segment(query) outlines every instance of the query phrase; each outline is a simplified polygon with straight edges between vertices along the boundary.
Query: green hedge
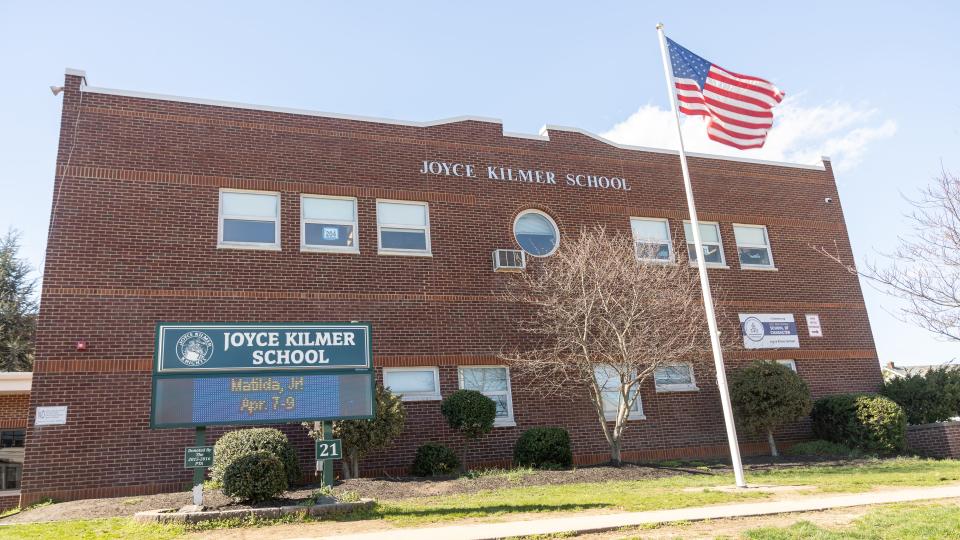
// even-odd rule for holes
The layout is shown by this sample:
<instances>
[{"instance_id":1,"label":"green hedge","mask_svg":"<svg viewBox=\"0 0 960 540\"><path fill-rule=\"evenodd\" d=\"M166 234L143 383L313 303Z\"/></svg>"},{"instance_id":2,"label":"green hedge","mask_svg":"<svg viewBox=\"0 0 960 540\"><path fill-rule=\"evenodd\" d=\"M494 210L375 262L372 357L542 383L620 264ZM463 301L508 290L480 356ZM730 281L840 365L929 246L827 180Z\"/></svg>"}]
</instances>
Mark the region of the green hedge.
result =
<instances>
[{"instance_id":1,"label":"green hedge","mask_svg":"<svg viewBox=\"0 0 960 540\"><path fill-rule=\"evenodd\" d=\"M496 404L488 397L477 391L471 390L457 390L442 401L441 406L441 412L447 420L450 427L461 432L466 438L477 438L491 431L496 417Z\"/></svg>"},{"instance_id":2,"label":"green hedge","mask_svg":"<svg viewBox=\"0 0 960 540\"><path fill-rule=\"evenodd\" d=\"M537 427L526 430L517 441L514 447L514 460L517 465L538 468L549 469L566 468L572 466L572 454L569 434L565 429L558 427Z\"/></svg>"},{"instance_id":3,"label":"green hedge","mask_svg":"<svg viewBox=\"0 0 960 540\"><path fill-rule=\"evenodd\" d=\"M905 447L906 416L902 408L893 401L880 395L858 394L844 394L824 397L816 401L811 412L814 433L818 438L841 444L848 447L874 453L889 454L903 451Z\"/></svg>"},{"instance_id":4,"label":"green hedge","mask_svg":"<svg viewBox=\"0 0 960 540\"><path fill-rule=\"evenodd\" d=\"M272 499L285 491L288 486L285 466L276 456L269 452L263 451L257 451L240 456L231 462L223 471L222 488L223 493L228 496L255 502Z\"/></svg>"},{"instance_id":5,"label":"green hedge","mask_svg":"<svg viewBox=\"0 0 960 540\"><path fill-rule=\"evenodd\" d=\"M412 467L412 473L417 476L433 476L453 474L458 468L460 464L459 460L453 450L443 445L435 443L428 443L418 447Z\"/></svg>"},{"instance_id":6,"label":"green hedge","mask_svg":"<svg viewBox=\"0 0 960 540\"><path fill-rule=\"evenodd\" d=\"M271 428L254 428L238 430L226 433L216 442L214 450L214 460L211 470L211 479L222 484L226 469L235 461L246 455L257 452L266 452L272 454L279 460L283 467L287 484L293 484L301 480L302 474L296 454L285 435L277 429Z\"/></svg>"},{"instance_id":7,"label":"green hedge","mask_svg":"<svg viewBox=\"0 0 960 540\"><path fill-rule=\"evenodd\" d=\"M922 375L914 375L893 379L885 382L881 393L899 404L905 411L908 423L914 425L945 421L960 414L960 371L955 367L943 367L930 370Z\"/></svg>"}]
</instances>

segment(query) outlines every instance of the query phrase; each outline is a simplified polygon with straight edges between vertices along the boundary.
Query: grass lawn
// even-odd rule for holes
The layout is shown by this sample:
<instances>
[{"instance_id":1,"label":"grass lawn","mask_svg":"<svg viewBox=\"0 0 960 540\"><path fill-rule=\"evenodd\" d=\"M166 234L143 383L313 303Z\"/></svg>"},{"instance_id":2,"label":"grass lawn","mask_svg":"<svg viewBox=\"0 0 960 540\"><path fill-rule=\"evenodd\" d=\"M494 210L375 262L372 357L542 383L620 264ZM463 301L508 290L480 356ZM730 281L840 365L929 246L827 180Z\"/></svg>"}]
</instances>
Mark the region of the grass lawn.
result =
<instances>
[{"instance_id":1,"label":"grass lawn","mask_svg":"<svg viewBox=\"0 0 960 540\"><path fill-rule=\"evenodd\" d=\"M570 511L596 509L638 511L688 507L768 498L773 496L759 491L746 493L711 491L710 487L732 485L732 473L676 476L650 480L512 487L467 494L416 498L384 502L371 509L338 518L346 520L382 519L404 526L455 520L470 517L507 517L512 513ZM747 481L754 484L815 485L820 492L859 492L881 487L933 486L960 482L960 460L939 461L908 458L870 461L853 465L807 466L747 472ZM36 539L99 538L173 538L194 528L136 524L125 517L31 525L0 526L0 538ZM782 535L768 538L798 538L807 536L787 528ZM239 526L236 522L203 524L202 529ZM512 473L506 472L503 481L505 486L510 486ZM270 525L268 521L246 523L253 526ZM705 490L684 491L684 488L709 488Z\"/></svg>"},{"instance_id":2,"label":"grass lawn","mask_svg":"<svg viewBox=\"0 0 960 540\"><path fill-rule=\"evenodd\" d=\"M747 530L742 537L752 540L837 540L846 539L869 540L914 540L960 538L960 507L953 505L891 505L874 510L846 527L830 528L823 528L806 521L800 521L787 528L769 527Z\"/></svg>"}]
</instances>

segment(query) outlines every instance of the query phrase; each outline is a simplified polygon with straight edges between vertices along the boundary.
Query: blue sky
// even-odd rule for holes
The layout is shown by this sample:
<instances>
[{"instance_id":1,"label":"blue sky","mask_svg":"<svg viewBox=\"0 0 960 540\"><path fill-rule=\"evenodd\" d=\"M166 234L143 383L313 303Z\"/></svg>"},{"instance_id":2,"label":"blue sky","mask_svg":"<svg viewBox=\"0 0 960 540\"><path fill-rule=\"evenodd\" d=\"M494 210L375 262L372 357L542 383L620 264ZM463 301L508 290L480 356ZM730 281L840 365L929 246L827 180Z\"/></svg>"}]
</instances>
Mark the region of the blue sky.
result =
<instances>
[{"instance_id":1,"label":"blue sky","mask_svg":"<svg viewBox=\"0 0 960 540\"><path fill-rule=\"evenodd\" d=\"M825 153L833 158L843 206L858 262L893 248L897 235L909 233L902 215L910 209L900 194L912 195L944 167L960 173L960 106L957 102L960 6L954 2L735 2L718 9L716 2L507 2L179 2L169 0L148 5L130 2L0 2L0 231L14 226L23 232L24 253L36 267L42 267L59 125L60 102L46 87L62 83L64 67L85 69L90 85L408 120L428 120L467 114L501 118L507 131L536 133L543 124L575 126L627 143L670 146L668 106L654 25L661 20L672 38L695 52L729 69L771 79L789 94L765 149L740 155L808 162ZM893 318L898 303L864 286L880 360L902 363L943 362L960 356L960 345L942 342ZM701 126L687 121L684 128L695 151L720 150L701 137Z\"/></svg>"}]
</instances>

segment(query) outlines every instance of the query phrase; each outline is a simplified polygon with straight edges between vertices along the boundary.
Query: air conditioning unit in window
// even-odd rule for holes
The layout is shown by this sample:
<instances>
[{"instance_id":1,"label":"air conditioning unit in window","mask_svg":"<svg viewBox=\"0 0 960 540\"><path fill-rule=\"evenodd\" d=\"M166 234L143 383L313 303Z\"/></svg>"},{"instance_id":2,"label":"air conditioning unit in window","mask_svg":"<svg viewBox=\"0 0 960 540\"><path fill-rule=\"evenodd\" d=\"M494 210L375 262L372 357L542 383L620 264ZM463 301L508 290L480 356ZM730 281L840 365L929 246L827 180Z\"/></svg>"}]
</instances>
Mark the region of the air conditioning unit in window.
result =
<instances>
[{"instance_id":1,"label":"air conditioning unit in window","mask_svg":"<svg viewBox=\"0 0 960 540\"><path fill-rule=\"evenodd\" d=\"M525 269L525 254L522 250L506 249L498 249L493 252L493 263L494 271L521 271Z\"/></svg>"}]
</instances>

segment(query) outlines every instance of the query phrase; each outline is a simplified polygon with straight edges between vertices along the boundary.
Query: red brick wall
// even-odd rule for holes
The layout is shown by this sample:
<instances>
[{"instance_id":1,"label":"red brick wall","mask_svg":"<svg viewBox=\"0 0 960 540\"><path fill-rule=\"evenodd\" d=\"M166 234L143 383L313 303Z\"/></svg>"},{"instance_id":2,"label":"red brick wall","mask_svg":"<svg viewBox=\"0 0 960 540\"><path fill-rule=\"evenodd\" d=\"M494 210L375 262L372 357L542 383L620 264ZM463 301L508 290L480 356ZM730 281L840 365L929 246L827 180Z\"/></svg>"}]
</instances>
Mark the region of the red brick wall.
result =
<instances>
[{"instance_id":1,"label":"red brick wall","mask_svg":"<svg viewBox=\"0 0 960 540\"><path fill-rule=\"evenodd\" d=\"M935 423L908 426L906 435L908 450L927 457L960 459L960 421Z\"/></svg>"},{"instance_id":2,"label":"red brick wall","mask_svg":"<svg viewBox=\"0 0 960 540\"><path fill-rule=\"evenodd\" d=\"M27 426L27 420L29 408L29 394L11 394L7 395L0 395L0 428L23 428Z\"/></svg>"},{"instance_id":3,"label":"red brick wall","mask_svg":"<svg viewBox=\"0 0 960 540\"><path fill-rule=\"evenodd\" d=\"M515 325L516 307L503 304L498 295L511 277L491 271L490 251L514 246L512 223L518 212L533 207L551 214L565 236L594 223L627 233L630 216L669 218L676 252L685 257L682 229L686 206L675 155L621 149L576 132L549 130L549 141L503 136L500 124L475 121L418 127L241 109L78 91L79 78L66 77L55 207L46 258L32 405L69 405L69 424L30 430L23 490L28 498L54 492L64 497L170 489L188 482L191 473L180 468L182 448L193 442L190 430L149 430L150 369L155 323L160 320L285 321L363 320L372 322L376 366L439 365L444 396L456 387L456 365L496 363L495 351L522 339ZM729 312L793 312L801 335L800 350L740 352L730 355L730 367L758 358L793 358L816 394L876 389L882 380L857 278L813 252L811 245L833 246L849 258L850 248L840 204L834 179L828 163L820 170L691 157L691 166L701 219L719 221L729 268L709 271L722 307ZM649 383L641 392L647 419L631 423L624 453L637 458L725 453L724 430L711 366L697 365L698 393L657 394ZM543 400L521 380L512 380L516 428L498 428L472 450L493 460L509 460L513 442L523 428L556 423L570 430L579 462L601 460L607 451L591 408L576 398ZM218 189L227 187L280 191L282 251L217 250ZM303 253L299 249L299 195L305 193L357 196L360 254ZM375 208L376 198L429 201L433 257L378 256ZM415 447L429 440L460 444L440 419L438 402L409 403L408 430L393 449L370 457L363 465L368 473L407 467ZM555 170L561 178L554 186L418 175L423 159ZM766 224L778 272L748 271L738 266L732 223ZM628 178L630 192L563 186L566 171ZM803 313L820 313L825 337L807 338ZM67 458L87 462L83 476L61 466ZM804 423L783 431L784 440L806 436ZM307 441L298 433L305 463L310 459ZM79 339L89 342L86 353L73 350ZM763 442L744 436L746 449ZM738 332L734 322L722 330Z\"/></svg>"}]
</instances>

